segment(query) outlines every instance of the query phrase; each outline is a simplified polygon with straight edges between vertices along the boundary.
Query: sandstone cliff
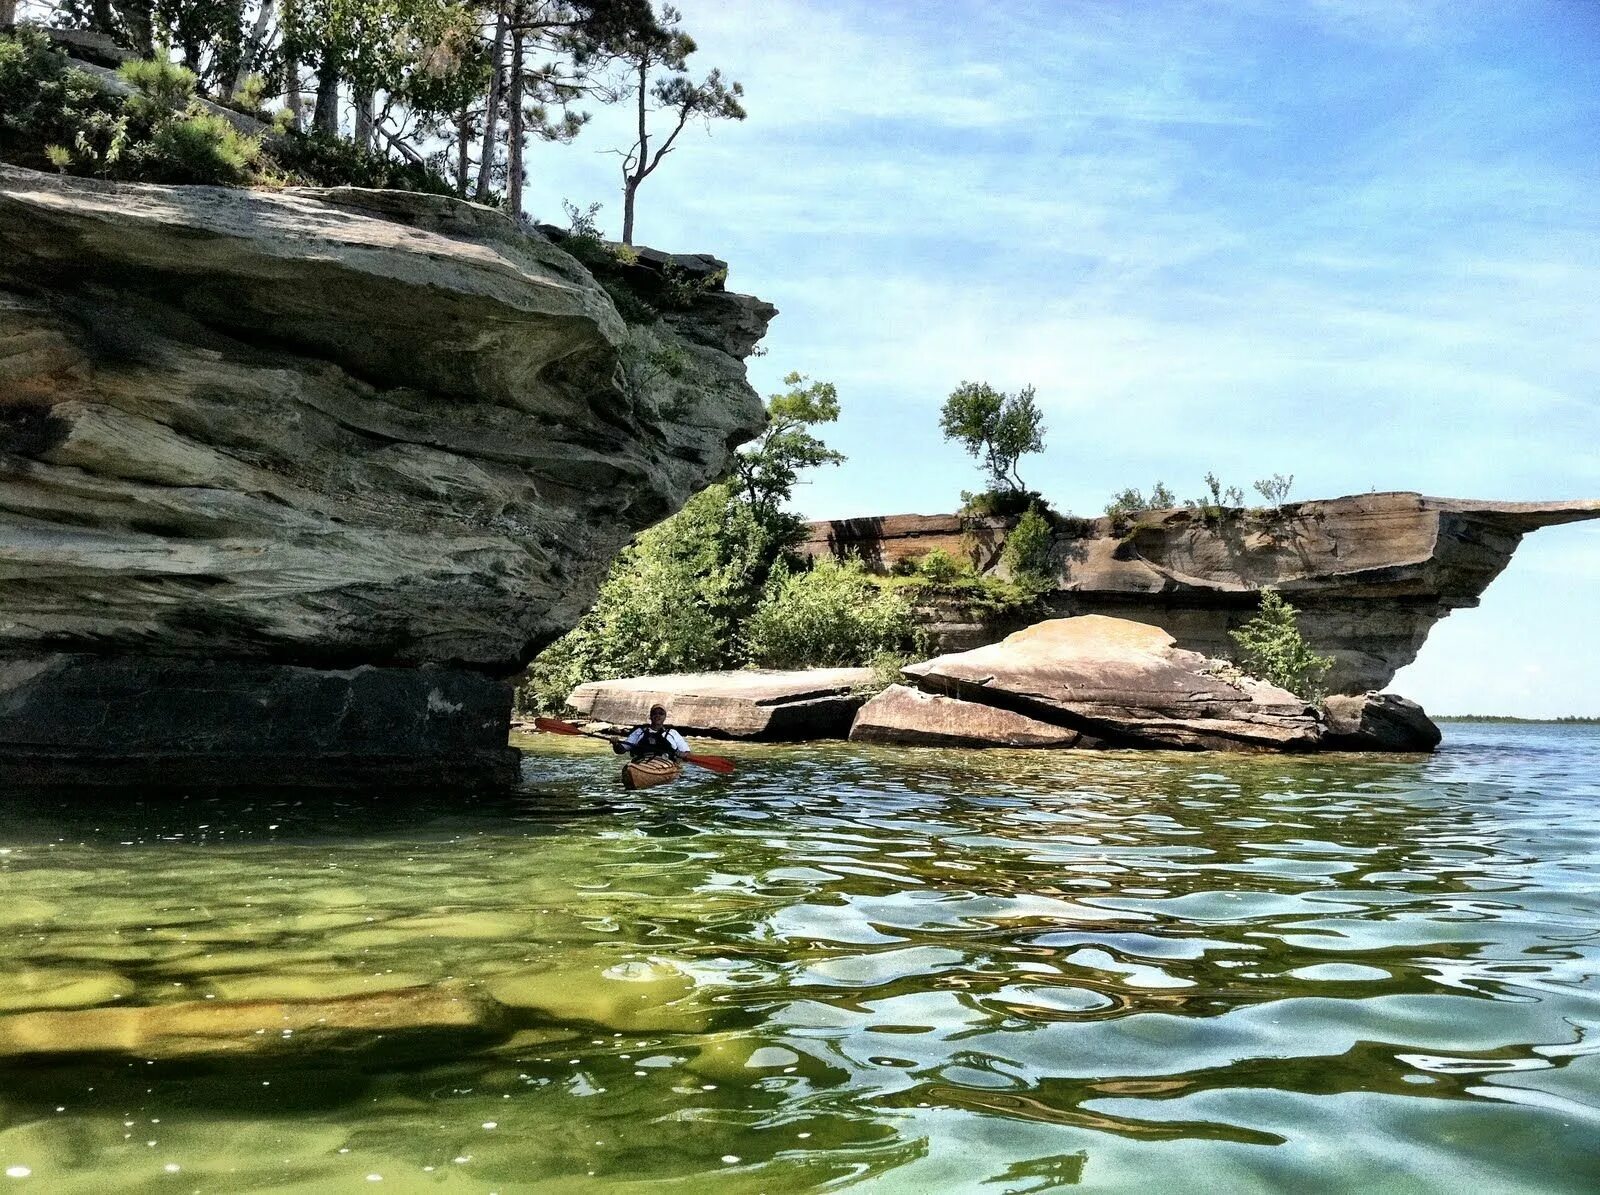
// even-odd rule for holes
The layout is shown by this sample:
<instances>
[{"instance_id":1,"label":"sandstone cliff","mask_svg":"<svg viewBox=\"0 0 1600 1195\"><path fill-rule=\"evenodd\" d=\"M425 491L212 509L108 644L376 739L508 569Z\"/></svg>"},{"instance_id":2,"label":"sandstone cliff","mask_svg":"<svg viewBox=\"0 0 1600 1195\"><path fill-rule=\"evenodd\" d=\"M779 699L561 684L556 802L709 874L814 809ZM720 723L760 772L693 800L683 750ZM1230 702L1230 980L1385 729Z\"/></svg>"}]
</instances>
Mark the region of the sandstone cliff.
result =
<instances>
[{"instance_id":1,"label":"sandstone cliff","mask_svg":"<svg viewBox=\"0 0 1600 1195\"><path fill-rule=\"evenodd\" d=\"M1522 535L1542 527L1600 517L1600 502L1500 503L1431 498L1413 493L1380 493L1284 505L1280 510L1228 511L1210 521L1188 510L1153 511L1123 519L1064 520L1055 533L1056 585L1034 617L1097 613L1158 625L1175 637L1179 647L1209 655L1232 655L1228 632L1254 614L1259 588L1276 587L1301 610L1305 638L1337 661L1328 683L1335 693L1355 694L1384 688L1397 670L1413 660L1434 623L1454 609L1476 605L1486 586L1506 567ZM1009 520L907 515L813 523L806 549L811 555L855 555L882 570L937 548L971 559L982 572L998 569ZM941 626L942 649L958 650L994 641L1023 624L1014 618Z\"/></svg>"},{"instance_id":2,"label":"sandstone cliff","mask_svg":"<svg viewBox=\"0 0 1600 1195\"><path fill-rule=\"evenodd\" d=\"M733 449L760 428L763 410L742 365L776 310L761 301L723 291L710 258L672 259L698 285L656 320L626 324L606 290L557 244L486 209L439 197L345 189L254 192L99 183L0 167L0 746L15 774L48 780L198 774L249 756L268 778L333 780L370 773L507 776L508 675L577 620L621 545L727 469Z\"/></svg>"}]
</instances>

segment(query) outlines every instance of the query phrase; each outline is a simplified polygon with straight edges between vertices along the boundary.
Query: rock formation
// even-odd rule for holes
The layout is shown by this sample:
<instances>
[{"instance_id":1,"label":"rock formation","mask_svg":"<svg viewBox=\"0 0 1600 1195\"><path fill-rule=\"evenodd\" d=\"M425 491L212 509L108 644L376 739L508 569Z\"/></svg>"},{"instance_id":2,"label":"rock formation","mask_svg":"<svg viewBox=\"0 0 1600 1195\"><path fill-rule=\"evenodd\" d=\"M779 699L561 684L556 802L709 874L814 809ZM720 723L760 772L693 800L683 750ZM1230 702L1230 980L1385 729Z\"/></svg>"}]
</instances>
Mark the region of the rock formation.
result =
<instances>
[{"instance_id":1,"label":"rock formation","mask_svg":"<svg viewBox=\"0 0 1600 1195\"><path fill-rule=\"evenodd\" d=\"M1044 612L970 621L932 619L945 651L986 644L1038 617L1095 613L1157 625L1172 635L1179 647L1211 655L1231 656L1233 645L1226 633L1254 615L1261 587L1277 587L1301 612L1301 630L1312 646L1336 659L1328 684L1335 693L1354 694L1384 688L1397 670L1414 659L1433 624L1456 608L1471 607L1509 561L1522 535L1542 527L1600 517L1600 502L1500 503L1429 498L1413 493L1381 493L1288 504L1276 510L1224 510L1209 517L1188 509L1145 512L1123 519L1062 519L1055 534L1056 586L1043 600ZM883 570L937 548L969 558L982 573L1002 569L1000 549L1012 520L910 515L813 523L806 549L811 555L855 555Z\"/></svg>"},{"instance_id":2,"label":"rock formation","mask_svg":"<svg viewBox=\"0 0 1600 1195\"><path fill-rule=\"evenodd\" d=\"M1152 625L1095 615L1047 620L1009 635L1001 642L907 666L903 671L921 689L969 702L991 706L1076 732L1100 745L1190 749L1306 751L1317 748L1322 730L1314 710L1296 696L1267 683L1240 676L1221 662L1177 647L1171 635Z\"/></svg>"},{"instance_id":3,"label":"rock formation","mask_svg":"<svg viewBox=\"0 0 1600 1195\"><path fill-rule=\"evenodd\" d=\"M583 718L618 726L632 726L647 722L651 706L660 704L667 708L669 723L685 733L718 737L783 741L845 737L874 677L869 668L824 668L791 671L749 670L669 675L591 682L577 686L566 701Z\"/></svg>"},{"instance_id":4,"label":"rock formation","mask_svg":"<svg viewBox=\"0 0 1600 1195\"><path fill-rule=\"evenodd\" d=\"M926 692L900 684L890 686L867 702L857 714L848 734L850 741L915 746L950 747L1069 747L1085 744L1082 733L990 705Z\"/></svg>"},{"instance_id":5,"label":"rock formation","mask_svg":"<svg viewBox=\"0 0 1600 1195\"><path fill-rule=\"evenodd\" d=\"M263 192L102 183L0 167L0 772L7 781L129 782L217 777L270 783L509 779L509 675L578 619L619 547L727 469L733 449L760 428L763 409L742 368L775 309L722 289L711 258L670 259L692 280L672 306L625 323L607 289L556 244L487 209L444 198L344 188ZM653 258L629 267L648 294L662 264Z\"/></svg>"}]
</instances>

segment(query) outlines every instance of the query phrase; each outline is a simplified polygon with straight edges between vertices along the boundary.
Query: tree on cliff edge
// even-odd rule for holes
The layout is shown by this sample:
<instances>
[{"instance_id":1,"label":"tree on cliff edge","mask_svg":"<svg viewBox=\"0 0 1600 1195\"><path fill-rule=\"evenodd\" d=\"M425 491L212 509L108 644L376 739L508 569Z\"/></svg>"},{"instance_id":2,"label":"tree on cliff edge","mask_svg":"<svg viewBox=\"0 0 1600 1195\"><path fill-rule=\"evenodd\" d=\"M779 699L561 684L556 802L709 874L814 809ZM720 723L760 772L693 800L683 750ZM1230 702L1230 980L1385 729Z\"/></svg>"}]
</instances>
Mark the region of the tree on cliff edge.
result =
<instances>
[{"instance_id":1,"label":"tree on cliff edge","mask_svg":"<svg viewBox=\"0 0 1600 1195\"><path fill-rule=\"evenodd\" d=\"M1013 395L1004 394L985 383L964 382L946 398L941 411L941 427L945 438L959 441L971 456L981 460L994 491L1020 493L1026 490L1017 468L1021 456L1042 451L1044 428L1042 414L1035 401L1035 388L1030 385Z\"/></svg>"},{"instance_id":2,"label":"tree on cliff edge","mask_svg":"<svg viewBox=\"0 0 1600 1195\"><path fill-rule=\"evenodd\" d=\"M716 68L698 83L688 74L687 57L698 49L693 39L680 28L681 12L664 5L659 18L660 30L628 39L618 46L618 57L624 68L624 83L615 94L617 99L632 98L636 105L635 141L629 149L616 151L622 158L624 207L622 243L632 245L637 192L647 178L676 147L679 137L691 121L744 120L747 114L740 101L744 90L739 82L725 82ZM661 119L669 131L652 142L651 118ZM666 71L652 80L653 73Z\"/></svg>"},{"instance_id":3,"label":"tree on cliff edge","mask_svg":"<svg viewBox=\"0 0 1600 1195\"><path fill-rule=\"evenodd\" d=\"M735 458L738 476L737 491L761 518L773 523L791 495L801 470L844 462L844 454L829 447L809 429L818 424L836 422L840 409L836 388L829 382L812 382L804 375L793 371L783 379L788 391L768 397L766 431Z\"/></svg>"}]
</instances>

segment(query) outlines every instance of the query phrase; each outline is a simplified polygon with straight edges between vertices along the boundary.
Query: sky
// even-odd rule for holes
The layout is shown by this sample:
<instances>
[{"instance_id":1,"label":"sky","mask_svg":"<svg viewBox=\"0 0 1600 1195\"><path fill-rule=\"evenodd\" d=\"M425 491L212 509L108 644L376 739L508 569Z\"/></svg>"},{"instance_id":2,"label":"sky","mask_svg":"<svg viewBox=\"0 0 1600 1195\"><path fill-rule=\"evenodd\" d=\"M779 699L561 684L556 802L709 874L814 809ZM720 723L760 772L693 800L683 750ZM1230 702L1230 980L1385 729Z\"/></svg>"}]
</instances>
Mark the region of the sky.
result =
<instances>
[{"instance_id":1,"label":"sky","mask_svg":"<svg viewBox=\"0 0 1600 1195\"><path fill-rule=\"evenodd\" d=\"M764 394L793 369L837 384L844 413L825 438L850 458L798 490L795 507L811 518L951 510L983 481L973 462L938 432L939 405L965 379L1036 389L1047 419L1046 452L1023 462L1022 475L1059 509L1098 514L1115 490L1164 481L1181 496L1197 494L1208 469L1249 493L1255 478L1293 473L1295 499L1387 490L1522 501L1600 495L1600 0L1208 0L1204 1L680 0L700 73L714 66L745 85L748 120L691 132L640 191L637 241L677 252L709 252L732 263L729 284L781 309L750 376ZM1535 532L1477 608L1448 617L1391 686L1438 713L1600 714L1600 523ZM618 234L624 113L602 110L574 145L541 147L531 156L527 206L535 216L562 224L561 201L602 202L601 229Z\"/></svg>"}]
</instances>

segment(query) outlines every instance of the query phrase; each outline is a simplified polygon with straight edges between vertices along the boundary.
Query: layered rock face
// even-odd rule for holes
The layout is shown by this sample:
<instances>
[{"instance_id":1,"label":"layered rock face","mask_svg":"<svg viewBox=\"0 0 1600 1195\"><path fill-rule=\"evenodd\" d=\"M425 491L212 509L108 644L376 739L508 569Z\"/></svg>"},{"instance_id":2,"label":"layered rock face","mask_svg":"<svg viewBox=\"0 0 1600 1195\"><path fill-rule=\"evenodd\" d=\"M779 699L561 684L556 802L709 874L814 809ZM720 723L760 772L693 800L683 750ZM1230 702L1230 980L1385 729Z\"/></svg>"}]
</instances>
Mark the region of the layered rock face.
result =
<instances>
[{"instance_id":1,"label":"layered rock face","mask_svg":"<svg viewBox=\"0 0 1600 1195\"><path fill-rule=\"evenodd\" d=\"M629 727L646 723L653 705L666 707L670 724L685 733L727 738L785 741L845 737L874 677L871 668L821 668L800 670L748 670L654 676L590 682L576 686L566 702L584 718L613 725Z\"/></svg>"},{"instance_id":2,"label":"layered rock face","mask_svg":"<svg viewBox=\"0 0 1600 1195\"><path fill-rule=\"evenodd\" d=\"M672 259L701 284L651 324L625 324L607 291L559 246L486 209L439 197L345 189L258 192L98 183L0 167L0 756L8 779L126 782L216 773L238 778L231 761L247 756L259 782L508 778L509 675L579 618L617 550L721 473L764 416L742 366L776 310L720 288L710 258ZM646 291L658 262L637 265Z\"/></svg>"},{"instance_id":3,"label":"layered rock face","mask_svg":"<svg viewBox=\"0 0 1600 1195\"><path fill-rule=\"evenodd\" d=\"M1432 625L1453 610L1476 605L1484 589L1507 565L1523 534L1542 527L1600 517L1600 502L1499 503L1431 498L1413 493L1384 493L1288 504L1277 510L1227 510L1209 519L1189 510L1148 511L1125 519L1065 520L1056 532L1057 585L1045 600L1048 614L1102 614L1160 626L1184 649L1229 657L1234 647L1227 633L1255 614L1259 588L1276 587L1301 611L1301 630L1312 646L1336 660L1327 684L1334 693L1353 694L1384 688L1397 670L1414 660ZM813 524L806 550L812 555L854 555L883 570L937 548L970 558L981 571L997 570L1009 520L938 516L894 516ZM948 619L934 627L946 651L991 642L1021 625L1015 620L964 622Z\"/></svg>"},{"instance_id":4,"label":"layered rock face","mask_svg":"<svg viewBox=\"0 0 1600 1195\"><path fill-rule=\"evenodd\" d=\"M994 707L1076 732L1097 745L1190 749L1305 751L1318 747L1322 731L1316 714L1304 701L1275 686L1231 673L1221 662L1177 647L1172 636L1155 626L1097 615L1048 620L1009 635L998 643L912 665L902 670L920 689L984 707Z\"/></svg>"}]
</instances>

